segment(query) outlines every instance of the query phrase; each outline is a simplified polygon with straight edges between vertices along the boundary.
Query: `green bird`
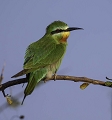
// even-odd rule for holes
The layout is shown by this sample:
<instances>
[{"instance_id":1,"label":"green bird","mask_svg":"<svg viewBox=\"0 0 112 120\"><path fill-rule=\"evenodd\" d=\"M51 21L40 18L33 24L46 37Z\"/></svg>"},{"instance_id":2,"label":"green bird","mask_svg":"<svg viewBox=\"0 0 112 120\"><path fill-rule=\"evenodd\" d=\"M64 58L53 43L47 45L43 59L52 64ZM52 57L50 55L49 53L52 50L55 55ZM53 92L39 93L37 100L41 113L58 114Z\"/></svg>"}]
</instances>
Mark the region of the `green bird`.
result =
<instances>
[{"instance_id":1,"label":"green bird","mask_svg":"<svg viewBox=\"0 0 112 120\"><path fill-rule=\"evenodd\" d=\"M24 97L22 103L22 105L24 101L26 97L26 96L30 95L33 91L37 84L38 83L42 80L46 80L45 81L52 77L52 75L55 75L60 66L62 60L66 51L67 45L67 38L69 37L70 33L70 31L82 29L83 28L73 27L67 27L69 26L65 23L61 21L55 21L51 23L51 24L47 26L45 35L40 39L38 41L34 42L28 46L27 50L26 51L24 59L23 70L11 77L12 78L24 75L25 73L26 75L27 80L28 78L28 83L24 91Z\"/></svg>"}]
</instances>

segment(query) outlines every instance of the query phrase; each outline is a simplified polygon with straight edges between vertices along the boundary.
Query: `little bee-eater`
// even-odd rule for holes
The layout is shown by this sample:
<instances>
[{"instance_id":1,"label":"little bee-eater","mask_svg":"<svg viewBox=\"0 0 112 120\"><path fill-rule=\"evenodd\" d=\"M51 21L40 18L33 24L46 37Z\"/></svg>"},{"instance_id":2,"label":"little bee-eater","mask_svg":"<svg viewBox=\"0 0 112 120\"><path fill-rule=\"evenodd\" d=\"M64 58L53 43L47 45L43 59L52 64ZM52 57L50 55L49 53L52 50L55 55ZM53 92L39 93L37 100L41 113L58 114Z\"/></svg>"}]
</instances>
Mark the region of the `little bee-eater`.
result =
<instances>
[{"instance_id":1,"label":"little bee-eater","mask_svg":"<svg viewBox=\"0 0 112 120\"><path fill-rule=\"evenodd\" d=\"M67 27L69 26L65 23L61 21L54 21L54 22L47 26L45 35L40 39L38 41L34 42L28 46L27 50L26 51L24 59L23 70L13 76L12 77L12 78L24 75L25 73L26 75L27 80L28 78L28 83L24 91L24 97L22 103L22 105L24 101L26 96L31 94L33 91L35 87L39 81L44 80L51 78L52 75L55 75L60 66L62 60L66 51L67 43L67 38L69 37L70 33L70 31L82 29L83 28L73 27Z\"/></svg>"}]
</instances>

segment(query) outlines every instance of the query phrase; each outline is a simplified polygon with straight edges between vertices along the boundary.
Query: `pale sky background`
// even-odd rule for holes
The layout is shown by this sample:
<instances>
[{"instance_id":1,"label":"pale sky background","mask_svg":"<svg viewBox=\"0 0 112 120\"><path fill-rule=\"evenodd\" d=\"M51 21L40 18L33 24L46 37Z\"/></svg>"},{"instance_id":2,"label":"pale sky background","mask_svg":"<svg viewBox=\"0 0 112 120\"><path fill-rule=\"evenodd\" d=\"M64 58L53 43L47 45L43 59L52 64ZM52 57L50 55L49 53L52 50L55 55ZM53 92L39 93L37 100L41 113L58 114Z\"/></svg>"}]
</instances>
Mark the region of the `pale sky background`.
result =
<instances>
[{"instance_id":1,"label":"pale sky background","mask_svg":"<svg viewBox=\"0 0 112 120\"><path fill-rule=\"evenodd\" d=\"M85 29L71 32L71 34L68 40L68 46L67 51L63 60L60 68L58 74L66 75L79 76L83 76L95 79L99 79L105 81L106 76L112 78L112 0L51 0L47 1L43 0L40 1L36 0L0 0L0 69L2 69L3 64L5 60L6 65L4 73L4 82L12 80L10 77L21 70L23 64L25 51L27 46L33 42L39 39L44 35L45 31L47 25L56 20L61 20L67 23L71 27L81 27ZM26 99L23 106L20 105L17 109L13 109L9 107L0 113L0 120L10 120L12 116L19 115L24 115L26 120L112 120L112 89L105 87L93 85L88 86L85 90L81 90L79 86L83 83L77 83L69 81L50 81L45 84L43 83L29 96ZM22 84L17 86L11 87L11 89L7 88L6 93L10 94L10 89L12 96L24 91L25 85L22 89ZM1 106L7 102L0 91L0 106ZM23 93L18 100L21 102L23 98ZM16 118L12 120L19 120Z\"/></svg>"}]
</instances>

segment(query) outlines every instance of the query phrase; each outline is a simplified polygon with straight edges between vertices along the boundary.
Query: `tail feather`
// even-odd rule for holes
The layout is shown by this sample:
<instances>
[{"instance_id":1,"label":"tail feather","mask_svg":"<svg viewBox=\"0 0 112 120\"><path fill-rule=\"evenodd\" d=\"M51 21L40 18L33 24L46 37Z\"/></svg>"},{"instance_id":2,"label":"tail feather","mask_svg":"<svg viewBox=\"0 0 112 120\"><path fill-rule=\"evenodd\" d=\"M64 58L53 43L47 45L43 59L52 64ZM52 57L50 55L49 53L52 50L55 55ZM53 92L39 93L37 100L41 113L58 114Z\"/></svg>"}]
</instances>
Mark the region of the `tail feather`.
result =
<instances>
[{"instance_id":1,"label":"tail feather","mask_svg":"<svg viewBox=\"0 0 112 120\"><path fill-rule=\"evenodd\" d=\"M21 104L22 106L24 101L26 97L26 96L30 95L34 90L37 84L41 79L37 79L39 78L35 79L35 75L33 71L32 73L28 73L31 74L29 76L29 80L27 85L24 91L24 96Z\"/></svg>"},{"instance_id":2,"label":"tail feather","mask_svg":"<svg viewBox=\"0 0 112 120\"><path fill-rule=\"evenodd\" d=\"M16 74L11 77L12 78L21 76L27 73L28 69L25 69Z\"/></svg>"},{"instance_id":3,"label":"tail feather","mask_svg":"<svg viewBox=\"0 0 112 120\"><path fill-rule=\"evenodd\" d=\"M26 95L24 95L24 97L22 101L21 105L23 105L23 103L26 97Z\"/></svg>"},{"instance_id":4,"label":"tail feather","mask_svg":"<svg viewBox=\"0 0 112 120\"><path fill-rule=\"evenodd\" d=\"M47 70L43 68L43 69L35 71L30 73L28 83L25 89L24 93L26 96L31 94L36 86L38 82L39 82L46 76L47 72Z\"/></svg>"}]
</instances>

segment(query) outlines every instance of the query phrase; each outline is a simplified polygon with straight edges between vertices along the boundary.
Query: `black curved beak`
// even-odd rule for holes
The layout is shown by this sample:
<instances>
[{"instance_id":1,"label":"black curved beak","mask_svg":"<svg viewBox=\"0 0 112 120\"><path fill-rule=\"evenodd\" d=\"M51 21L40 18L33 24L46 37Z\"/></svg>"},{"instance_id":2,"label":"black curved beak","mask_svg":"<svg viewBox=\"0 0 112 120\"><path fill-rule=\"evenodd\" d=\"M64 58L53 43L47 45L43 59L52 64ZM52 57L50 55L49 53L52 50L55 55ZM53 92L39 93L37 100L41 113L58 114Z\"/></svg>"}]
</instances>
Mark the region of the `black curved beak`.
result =
<instances>
[{"instance_id":1,"label":"black curved beak","mask_svg":"<svg viewBox=\"0 0 112 120\"><path fill-rule=\"evenodd\" d=\"M82 28L74 27L70 27L68 28L64 31L68 31L79 30L85 30Z\"/></svg>"}]
</instances>

